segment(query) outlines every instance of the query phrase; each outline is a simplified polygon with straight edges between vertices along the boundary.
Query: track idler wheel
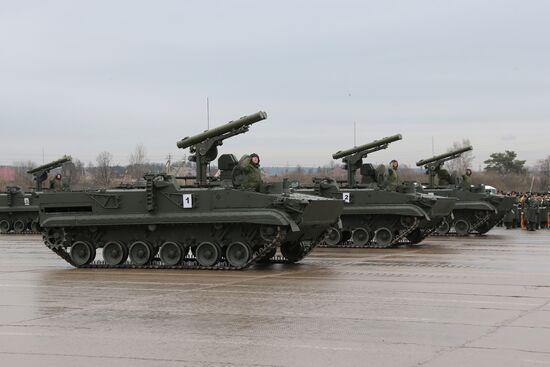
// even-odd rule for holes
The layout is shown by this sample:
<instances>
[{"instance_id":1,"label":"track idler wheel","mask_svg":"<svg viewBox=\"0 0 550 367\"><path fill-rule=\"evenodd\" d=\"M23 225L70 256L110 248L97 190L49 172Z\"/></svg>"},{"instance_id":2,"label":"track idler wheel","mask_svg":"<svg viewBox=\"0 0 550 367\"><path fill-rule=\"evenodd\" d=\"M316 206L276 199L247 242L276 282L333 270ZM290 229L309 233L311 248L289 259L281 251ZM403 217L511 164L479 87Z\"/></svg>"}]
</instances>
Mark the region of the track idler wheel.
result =
<instances>
[{"instance_id":1,"label":"track idler wheel","mask_svg":"<svg viewBox=\"0 0 550 367\"><path fill-rule=\"evenodd\" d=\"M365 228L361 227L357 227L359 228L355 228L352 232L351 239L353 244L357 246L363 246L367 244L369 242L370 238L369 232Z\"/></svg>"},{"instance_id":2,"label":"track idler wheel","mask_svg":"<svg viewBox=\"0 0 550 367\"><path fill-rule=\"evenodd\" d=\"M378 247L389 247L392 243L394 237L392 231L386 227L382 227L382 228L377 229L374 236L374 240L376 243Z\"/></svg>"},{"instance_id":3,"label":"track idler wheel","mask_svg":"<svg viewBox=\"0 0 550 367\"><path fill-rule=\"evenodd\" d=\"M484 223L476 228L476 229L480 234L484 234L491 230L492 228L491 224L490 224L486 222ZM511 228L511 223L506 223L505 225L507 229Z\"/></svg>"},{"instance_id":4,"label":"track idler wheel","mask_svg":"<svg viewBox=\"0 0 550 367\"><path fill-rule=\"evenodd\" d=\"M9 221L7 220L1 220L0 223L0 233L7 233L10 231L11 227L11 225Z\"/></svg>"},{"instance_id":5,"label":"track idler wheel","mask_svg":"<svg viewBox=\"0 0 550 367\"><path fill-rule=\"evenodd\" d=\"M435 232L440 235L444 235L448 234L450 230L450 226L448 222L445 220L443 220L437 228Z\"/></svg>"},{"instance_id":6,"label":"track idler wheel","mask_svg":"<svg viewBox=\"0 0 550 367\"><path fill-rule=\"evenodd\" d=\"M49 248L54 249L58 249L62 248L65 241L65 233L63 229L61 228L48 228L43 235L43 236L45 243Z\"/></svg>"},{"instance_id":7,"label":"track idler wheel","mask_svg":"<svg viewBox=\"0 0 550 367\"><path fill-rule=\"evenodd\" d=\"M411 244L417 244L419 243L425 238L420 228L417 228L414 230L405 237L410 241Z\"/></svg>"},{"instance_id":8,"label":"track idler wheel","mask_svg":"<svg viewBox=\"0 0 550 367\"><path fill-rule=\"evenodd\" d=\"M279 229L275 226L269 225L262 225L260 228L260 236L264 241L269 242L273 241L277 235Z\"/></svg>"},{"instance_id":9,"label":"track idler wheel","mask_svg":"<svg viewBox=\"0 0 550 367\"><path fill-rule=\"evenodd\" d=\"M294 263L299 261L303 259L305 255L305 249L301 242L286 242L282 244L280 249L282 254L289 262Z\"/></svg>"},{"instance_id":10,"label":"track idler wheel","mask_svg":"<svg viewBox=\"0 0 550 367\"><path fill-rule=\"evenodd\" d=\"M180 264L183 260L186 254L184 248L181 244L174 242L168 241L170 242L164 242L161 246L159 251L159 255L160 259L165 265L170 266L174 266Z\"/></svg>"},{"instance_id":11,"label":"track idler wheel","mask_svg":"<svg viewBox=\"0 0 550 367\"><path fill-rule=\"evenodd\" d=\"M252 255L252 251L249 245L243 242L237 242L232 243L227 246L225 256L228 262L232 266L237 267L241 267L245 265L250 259Z\"/></svg>"},{"instance_id":12,"label":"track idler wheel","mask_svg":"<svg viewBox=\"0 0 550 367\"><path fill-rule=\"evenodd\" d=\"M144 241L136 241L131 244L129 250L129 255L131 263L135 265L142 266L150 263L154 256L152 246Z\"/></svg>"},{"instance_id":13,"label":"track idler wheel","mask_svg":"<svg viewBox=\"0 0 550 367\"><path fill-rule=\"evenodd\" d=\"M341 231L338 229L333 227L328 230L326 235L324 241L327 245L334 246L335 246L342 243L343 237Z\"/></svg>"},{"instance_id":14,"label":"track idler wheel","mask_svg":"<svg viewBox=\"0 0 550 367\"><path fill-rule=\"evenodd\" d=\"M470 225L468 221L463 219L459 219L454 221L454 228L456 233L461 236L465 236L468 235L470 229Z\"/></svg>"},{"instance_id":15,"label":"track idler wheel","mask_svg":"<svg viewBox=\"0 0 550 367\"><path fill-rule=\"evenodd\" d=\"M27 224L21 219L17 219L13 224L13 228L14 232L19 234L24 232L27 228Z\"/></svg>"},{"instance_id":16,"label":"track idler wheel","mask_svg":"<svg viewBox=\"0 0 550 367\"><path fill-rule=\"evenodd\" d=\"M407 228L407 227L411 227L414 223L415 221L415 217L409 216L401 216L400 218L400 222L401 226Z\"/></svg>"},{"instance_id":17,"label":"track idler wheel","mask_svg":"<svg viewBox=\"0 0 550 367\"><path fill-rule=\"evenodd\" d=\"M123 244L117 241L112 241L105 244L103 248L102 255L103 253L103 258L106 264L116 266L125 263L128 257L128 251L127 247Z\"/></svg>"},{"instance_id":18,"label":"track idler wheel","mask_svg":"<svg viewBox=\"0 0 550 367\"><path fill-rule=\"evenodd\" d=\"M72 244L70 251L70 256L74 266L81 267L89 264L95 259L96 253L95 247L90 244L90 243L82 241L77 241Z\"/></svg>"},{"instance_id":19,"label":"track idler wheel","mask_svg":"<svg viewBox=\"0 0 550 367\"><path fill-rule=\"evenodd\" d=\"M33 220L31 223L30 227L31 231L36 232L40 232L41 230L40 226L37 220Z\"/></svg>"},{"instance_id":20,"label":"track idler wheel","mask_svg":"<svg viewBox=\"0 0 550 367\"><path fill-rule=\"evenodd\" d=\"M220 260L221 256L221 250L219 246L213 243L209 242L201 242L197 247L195 251L197 262L202 266L209 267L214 265Z\"/></svg>"}]
</instances>

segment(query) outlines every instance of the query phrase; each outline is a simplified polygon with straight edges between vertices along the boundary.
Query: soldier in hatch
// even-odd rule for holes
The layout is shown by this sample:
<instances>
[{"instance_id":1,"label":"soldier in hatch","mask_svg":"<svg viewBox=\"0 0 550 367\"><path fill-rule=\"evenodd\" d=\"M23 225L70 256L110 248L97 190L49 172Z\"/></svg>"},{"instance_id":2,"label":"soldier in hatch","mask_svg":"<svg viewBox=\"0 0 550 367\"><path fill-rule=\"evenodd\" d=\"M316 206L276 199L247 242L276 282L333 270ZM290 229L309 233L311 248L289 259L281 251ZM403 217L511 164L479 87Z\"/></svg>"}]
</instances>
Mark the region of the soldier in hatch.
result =
<instances>
[{"instance_id":1,"label":"soldier in hatch","mask_svg":"<svg viewBox=\"0 0 550 367\"><path fill-rule=\"evenodd\" d=\"M438 180L438 185L441 186L447 186L451 184L451 177L447 169L443 168L442 164L436 170L436 172Z\"/></svg>"},{"instance_id":2,"label":"soldier in hatch","mask_svg":"<svg viewBox=\"0 0 550 367\"><path fill-rule=\"evenodd\" d=\"M463 185L469 187L471 184L471 180L472 170L469 168L467 168L465 173L466 174L462 175L462 179Z\"/></svg>"},{"instance_id":3,"label":"soldier in hatch","mask_svg":"<svg viewBox=\"0 0 550 367\"><path fill-rule=\"evenodd\" d=\"M393 160L389 162L388 173L388 177L387 179L388 187L393 188L395 188L398 184L398 175L397 170L399 165L397 160Z\"/></svg>"},{"instance_id":4,"label":"soldier in hatch","mask_svg":"<svg viewBox=\"0 0 550 367\"><path fill-rule=\"evenodd\" d=\"M63 190L62 175L58 173L58 174L55 175L54 179L50 180L50 189L53 190L57 191L61 191Z\"/></svg>"},{"instance_id":5,"label":"soldier in hatch","mask_svg":"<svg viewBox=\"0 0 550 367\"><path fill-rule=\"evenodd\" d=\"M260 166L260 157L255 153L251 153L253 154L243 156L239 162L239 167L243 175L243 180L242 187L247 190L258 191L262 182Z\"/></svg>"}]
</instances>

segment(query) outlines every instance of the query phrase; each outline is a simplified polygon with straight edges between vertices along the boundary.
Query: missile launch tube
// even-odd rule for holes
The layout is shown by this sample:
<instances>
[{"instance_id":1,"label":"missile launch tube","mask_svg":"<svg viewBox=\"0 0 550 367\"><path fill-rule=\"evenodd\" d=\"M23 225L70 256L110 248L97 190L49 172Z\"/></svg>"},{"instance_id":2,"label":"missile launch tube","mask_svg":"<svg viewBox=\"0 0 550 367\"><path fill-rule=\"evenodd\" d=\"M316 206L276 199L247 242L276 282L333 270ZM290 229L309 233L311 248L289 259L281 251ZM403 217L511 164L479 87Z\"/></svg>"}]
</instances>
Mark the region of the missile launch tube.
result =
<instances>
[{"instance_id":1,"label":"missile launch tube","mask_svg":"<svg viewBox=\"0 0 550 367\"><path fill-rule=\"evenodd\" d=\"M260 111L254 114L242 117L236 121L232 121L218 127L207 130L199 134L190 137L186 137L183 139L177 142L177 147L183 149L190 147L208 139L213 138L246 126L251 125L255 123L263 120L267 118L267 112Z\"/></svg>"},{"instance_id":2,"label":"missile launch tube","mask_svg":"<svg viewBox=\"0 0 550 367\"><path fill-rule=\"evenodd\" d=\"M474 150L472 146L468 146L457 150L446 153L439 155L426 159L418 161L416 164L418 167L422 166L448 158L453 156L462 154L468 151Z\"/></svg>"},{"instance_id":3,"label":"missile launch tube","mask_svg":"<svg viewBox=\"0 0 550 367\"><path fill-rule=\"evenodd\" d=\"M333 159L339 159L363 151L397 141L402 139L401 133L393 136L383 138L364 145L341 151L339 151L332 155Z\"/></svg>"}]
</instances>

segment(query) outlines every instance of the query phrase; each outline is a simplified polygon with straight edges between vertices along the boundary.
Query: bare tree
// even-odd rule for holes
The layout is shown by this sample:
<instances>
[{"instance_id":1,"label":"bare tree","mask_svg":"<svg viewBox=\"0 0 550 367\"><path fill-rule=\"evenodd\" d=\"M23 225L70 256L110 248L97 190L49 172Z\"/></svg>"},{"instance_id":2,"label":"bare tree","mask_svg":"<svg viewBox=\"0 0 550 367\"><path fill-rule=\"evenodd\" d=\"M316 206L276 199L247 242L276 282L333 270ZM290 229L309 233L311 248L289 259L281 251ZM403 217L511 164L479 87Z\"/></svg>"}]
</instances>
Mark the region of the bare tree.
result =
<instances>
[{"instance_id":1,"label":"bare tree","mask_svg":"<svg viewBox=\"0 0 550 367\"><path fill-rule=\"evenodd\" d=\"M463 175L467 168L471 168L472 163L474 159L474 156L471 150L462 154L459 158L446 162L447 169L451 172L456 172ZM463 139L462 142L457 142L455 141L451 147L446 150L449 152L454 151L471 145L470 140L468 139Z\"/></svg>"},{"instance_id":2,"label":"bare tree","mask_svg":"<svg viewBox=\"0 0 550 367\"><path fill-rule=\"evenodd\" d=\"M111 183L112 177L112 165L113 155L107 151L103 151L98 155L96 159L97 165L95 175L96 182L100 185L104 187L108 187Z\"/></svg>"},{"instance_id":3,"label":"bare tree","mask_svg":"<svg viewBox=\"0 0 550 367\"><path fill-rule=\"evenodd\" d=\"M539 160L537 167L540 185L540 191L546 192L550 191L550 156L549 156L545 159Z\"/></svg>"},{"instance_id":4,"label":"bare tree","mask_svg":"<svg viewBox=\"0 0 550 367\"><path fill-rule=\"evenodd\" d=\"M14 163L14 168L16 173L15 178L13 184L24 188L33 187L33 176L26 172L31 169L36 167L35 163L31 161L18 161Z\"/></svg>"},{"instance_id":5,"label":"bare tree","mask_svg":"<svg viewBox=\"0 0 550 367\"><path fill-rule=\"evenodd\" d=\"M82 166L82 162L77 159L67 162L62 165L62 171L63 182L69 187L74 187L79 184L81 175L82 175L82 171L81 167L78 167L77 164Z\"/></svg>"},{"instance_id":6,"label":"bare tree","mask_svg":"<svg viewBox=\"0 0 550 367\"><path fill-rule=\"evenodd\" d=\"M138 144L135 148L133 153L130 154L129 162L130 162L128 169L129 173L133 178L137 179L141 179L147 169L147 159L145 146L142 144Z\"/></svg>"}]
</instances>

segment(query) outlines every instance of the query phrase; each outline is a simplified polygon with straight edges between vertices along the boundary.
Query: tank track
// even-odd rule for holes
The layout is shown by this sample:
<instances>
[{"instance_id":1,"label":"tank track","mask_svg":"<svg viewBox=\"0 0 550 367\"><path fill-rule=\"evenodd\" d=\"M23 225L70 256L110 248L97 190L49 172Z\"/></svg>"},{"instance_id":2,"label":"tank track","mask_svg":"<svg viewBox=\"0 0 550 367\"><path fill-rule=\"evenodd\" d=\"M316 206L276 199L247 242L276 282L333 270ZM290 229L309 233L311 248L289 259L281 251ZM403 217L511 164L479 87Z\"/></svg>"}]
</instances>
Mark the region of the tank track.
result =
<instances>
[{"instance_id":1,"label":"tank track","mask_svg":"<svg viewBox=\"0 0 550 367\"><path fill-rule=\"evenodd\" d=\"M5 235L40 235L41 233L42 232L30 231L19 232L9 231L11 232L6 232L0 233L0 236Z\"/></svg>"},{"instance_id":2,"label":"tank track","mask_svg":"<svg viewBox=\"0 0 550 367\"><path fill-rule=\"evenodd\" d=\"M457 233L453 231L447 232L449 233L443 234L438 233L435 229L430 235L430 236L439 237L467 237L472 235L479 236L483 236L484 234L472 232L474 231L489 220L490 218L490 214L488 213L483 217L481 218L471 226L469 233L466 235L460 235Z\"/></svg>"},{"instance_id":3,"label":"tank track","mask_svg":"<svg viewBox=\"0 0 550 367\"><path fill-rule=\"evenodd\" d=\"M267 253L281 245L281 241L283 234L280 230L273 240L267 243L261 248L254 252L252 256L247 263L241 266L233 266L222 260L218 264L211 266L203 266L198 264L197 260L193 257L186 257L181 264L171 266L165 265L157 258L153 259L149 264L143 265L138 265L132 264L128 261L120 265L112 265L108 264L103 261L97 260L88 265L78 266L74 263L65 248L61 247L51 247L45 244L53 252L72 266L81 269L143 269L166 270L217 270L230 271L243 270L257 263ZM282 255L276 255L267 260L262 260L261 264L294 264ZM318 242L305 245L305 250L302 259L308 255L318 244Z\"/></svg>"},{"instance_id":4,"label":"tank track","mask_svg":"<svg viewBox=\"0 0 550 367\"><path fill-rule=\"evenodd\" d=\"M389 248L402 245L412 245L412 243L406 240L406 236L413 232L419 226L420 222L416 217L415 220L411 226L394 238L392 242L389 245L385 246L378 245L374 242L370 241L364 245L359 245L353 244L353 242L349 240L341 244L335 245L329 245L324 242L318 246L322 248L371 248L378 249Z\"/></svg>"}]
</instances>

